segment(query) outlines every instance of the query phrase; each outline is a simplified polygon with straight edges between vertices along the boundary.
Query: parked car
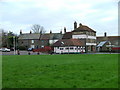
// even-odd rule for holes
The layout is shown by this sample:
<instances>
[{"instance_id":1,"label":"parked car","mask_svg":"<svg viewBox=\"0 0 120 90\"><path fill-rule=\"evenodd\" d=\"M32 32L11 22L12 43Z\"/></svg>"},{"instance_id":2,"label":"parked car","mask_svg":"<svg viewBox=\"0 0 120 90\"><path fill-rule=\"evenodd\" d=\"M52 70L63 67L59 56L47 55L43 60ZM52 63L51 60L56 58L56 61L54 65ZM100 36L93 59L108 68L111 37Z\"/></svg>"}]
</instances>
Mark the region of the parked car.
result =
<instances>
[{"instance_id":1,"label":"parked car","mask_svg":"<svg viewBox=\"0 0 120 90\"><path fill-rule=\"evenodd\" d=\"M32 48L28 48L28 51L32 51L34 49Z\"/></svg>"},{"instance_id":2,"label":"parked car","mask_svg":"<svg viewBox=\"0 0 120 90\"><path fill-rule=\"evenodd\" d=\"M3 52L10 52L10 49L6 48L1 48L0 50Z\"/></svg>"},{"instance_id":3,"label":"parked car","mask_svg":"<svg viewBox=\"0 0 120 90\"><path fill-rule=\"evenodd\" d=\"M43 46L45 47L34 49L33 48L33 52L44 52L51 53L52 52L52 48L49 46Z\"/></svg>"},{"instance_id":4,"label":"parked car","mask_svg":"<svg viewBox=\"0 0 120 90\"><path fill-rule=\"evenodd\" d=\"M0 51L2 51L2 48L0 48Z\"/></svg>"},{"instance_id":5,"label":"parked car","mask_svg":"<svg viewBox=\"0 0 120 90\"><path fill-rule=\"evenodd\" d=\"M9 49L12 51L14 51L14 47L13 47Z\"/></svg>"}]
</instances>

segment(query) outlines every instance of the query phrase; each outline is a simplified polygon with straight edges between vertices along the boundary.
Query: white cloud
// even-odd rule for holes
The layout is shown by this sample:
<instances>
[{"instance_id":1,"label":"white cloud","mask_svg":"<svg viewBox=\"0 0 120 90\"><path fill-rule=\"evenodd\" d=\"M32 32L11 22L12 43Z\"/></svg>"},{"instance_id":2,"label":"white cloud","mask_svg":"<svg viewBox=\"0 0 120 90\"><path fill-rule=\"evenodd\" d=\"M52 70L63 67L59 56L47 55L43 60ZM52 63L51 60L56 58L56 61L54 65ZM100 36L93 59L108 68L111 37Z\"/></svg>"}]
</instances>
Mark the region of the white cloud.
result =
<instances>
[{"instance_id":1,"label":"white cloud","mask_svg":"<svg viewBox=\"0 0 120 90\"><path fill-rule=\"evenodd\" d=\"M12 23L8 21L4 22L3 21L1 26L0 24L0 28L4 29L5 31L14 31L14 33L19 34L19 31L22 30L23 30L24 33L28 33L26 32L30 31L30 27L33 25L29 24L18 24ZM0 21L0 23L1 23L1 22ZM5 29L5 27L6 27L6 28ZM13 30L13 29L14 29L15 30Z\"/></svg>"}]
</instances>

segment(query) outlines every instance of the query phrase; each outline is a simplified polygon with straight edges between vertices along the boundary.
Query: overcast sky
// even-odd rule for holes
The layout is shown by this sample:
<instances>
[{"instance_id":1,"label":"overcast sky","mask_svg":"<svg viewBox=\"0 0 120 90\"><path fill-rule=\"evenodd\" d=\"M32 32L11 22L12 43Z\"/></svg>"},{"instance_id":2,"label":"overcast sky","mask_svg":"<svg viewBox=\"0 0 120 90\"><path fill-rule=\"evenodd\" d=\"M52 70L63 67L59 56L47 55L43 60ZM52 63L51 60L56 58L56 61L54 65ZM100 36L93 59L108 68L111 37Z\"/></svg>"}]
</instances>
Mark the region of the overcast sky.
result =
<instances>
[{"instance_id":1,"label":"overcast sky","mask_svg":"<svg viewBox=\"0 0 120 90\"><path fill-rule=\"evenodd\" d=\"M32 25L35 24L39 24L44 27L47 32L50 32L48 31L52 30L52 32L60 32L65 26L67 29L67 31L69 31L73 30L73 25L74 21L77 21L78 25L81 23L88 26L97 32L97 36L102 36L106 31L108 36L118 35L118 1L120 0L0 0L0 28L1 28L7 31L11 31L18 34L21 28L23 33L28 33L30 30Z\"/></svg>"}]
</instances>

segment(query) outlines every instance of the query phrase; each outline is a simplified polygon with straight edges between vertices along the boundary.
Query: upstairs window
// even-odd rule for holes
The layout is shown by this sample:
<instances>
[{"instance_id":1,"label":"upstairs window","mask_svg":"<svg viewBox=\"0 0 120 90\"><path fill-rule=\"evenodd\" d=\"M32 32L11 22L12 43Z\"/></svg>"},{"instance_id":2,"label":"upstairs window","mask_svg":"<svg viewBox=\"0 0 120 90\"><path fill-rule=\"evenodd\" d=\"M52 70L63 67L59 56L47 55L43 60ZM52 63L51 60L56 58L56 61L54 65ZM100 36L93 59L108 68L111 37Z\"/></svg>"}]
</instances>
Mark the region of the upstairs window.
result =
<instances>
[{"instance_id":1,"label":"upstairs window","mask_svg":"<svg viewBox=\"0 0 120 90\"><path fill-rule=\"evenodd\" d=\"M31 43L34 43L34 40L31 40Z\"/></svg>"}]
</instances>

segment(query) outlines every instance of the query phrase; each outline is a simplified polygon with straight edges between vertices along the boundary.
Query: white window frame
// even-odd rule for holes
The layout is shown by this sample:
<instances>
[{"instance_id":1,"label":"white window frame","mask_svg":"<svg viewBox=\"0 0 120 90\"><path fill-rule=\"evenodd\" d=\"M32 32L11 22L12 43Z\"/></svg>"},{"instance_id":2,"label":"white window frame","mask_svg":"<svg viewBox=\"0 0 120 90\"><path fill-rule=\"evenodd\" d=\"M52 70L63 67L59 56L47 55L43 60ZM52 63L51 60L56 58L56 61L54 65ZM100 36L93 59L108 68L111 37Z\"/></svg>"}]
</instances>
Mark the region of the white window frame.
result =
<instances>
[{"instance_id":1,"label":"white window frame","mask_svg":"<svg viewBox=\"0 0 120 90\"><path fill-rule=\"evenodd\" d=\"M31 43L34 43L34 40L31 40Z\"/></svg>"}]
</instances>

